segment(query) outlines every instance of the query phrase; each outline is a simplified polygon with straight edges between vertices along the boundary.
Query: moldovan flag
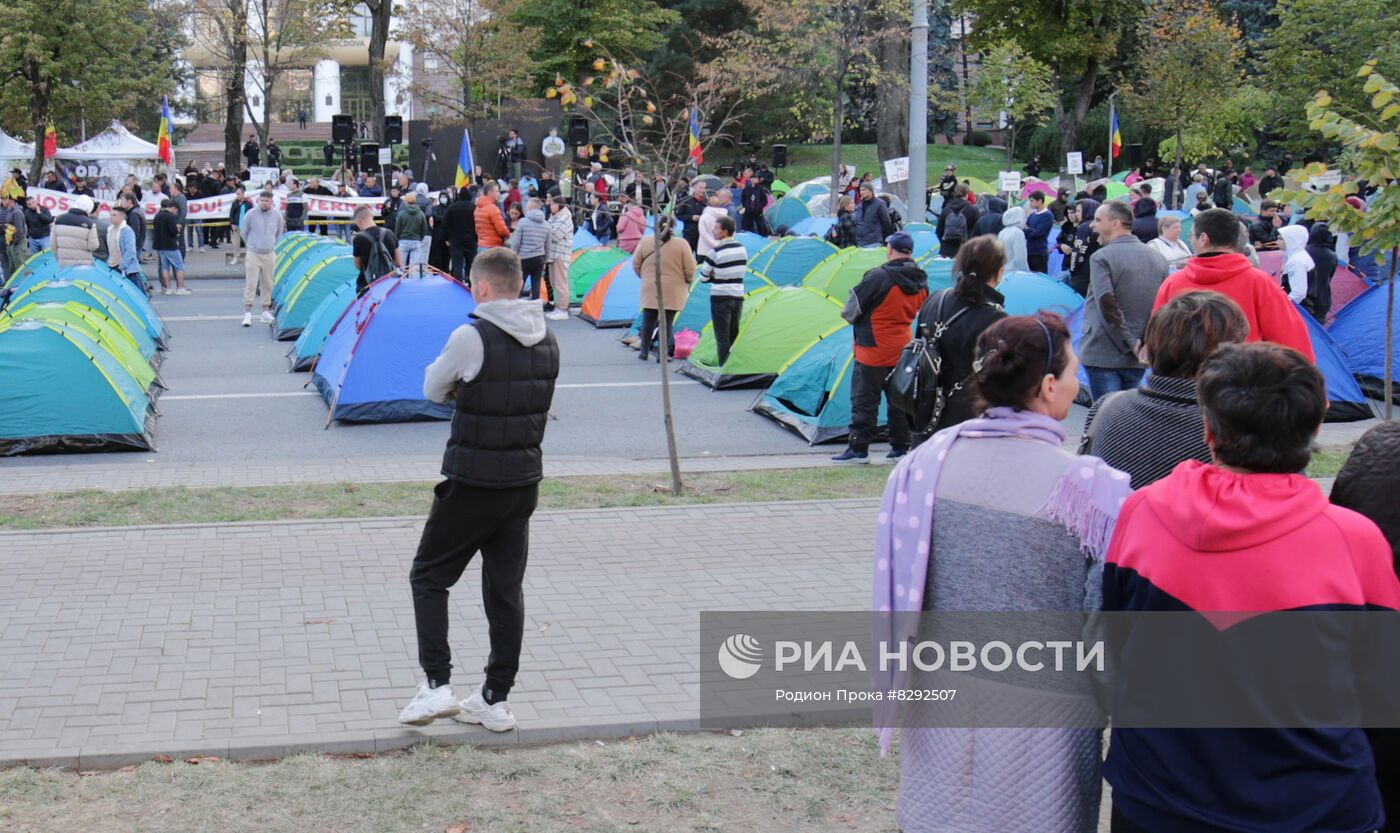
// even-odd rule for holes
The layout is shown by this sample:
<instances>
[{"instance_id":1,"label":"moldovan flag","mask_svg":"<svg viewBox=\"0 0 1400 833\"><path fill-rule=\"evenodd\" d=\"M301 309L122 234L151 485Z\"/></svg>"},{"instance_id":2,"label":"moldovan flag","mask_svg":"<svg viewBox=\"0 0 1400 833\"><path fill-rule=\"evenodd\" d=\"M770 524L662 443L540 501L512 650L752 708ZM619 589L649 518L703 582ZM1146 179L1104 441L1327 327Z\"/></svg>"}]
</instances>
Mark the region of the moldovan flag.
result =
<instances>
[{"instance_id":1,"label":"moldovan flag","mask_svg":"<svg viewBox=\"0 0 1400 833\"><path fill-rule=\"evenodd\" d=\"M165 165L170 166L174 164L173 149L171 141L171 132L172 120L168 104L168 98L163 98L160 126L158 131L157 142L158 157Z\"/></svg>"},{"instance_id":2,"label":"moldovan flag","mask_svg":"<svg viewBox=\"0 0 1400 833\"><path fill-rule=\"evenodd\" d=\"M1122 142L1116 110L1112 113L1111 129L1111 154L1112 158L1117 158L1121 155Z\"/></svg>"},{"instance_id":3,"label":"moldovan flag","mask_svg":"<svg viewBox=\"0 0 1400 833\"><path fill-rule=\"evenodd\" d=\"M470 139L468 130L464 128L462 141L459 153L455 177L455 187L460 189L471 185L474 168Z\"/></svg>"},{"instance_id":4,"label":"moldovan flag","mask_svg":"<svg viewBox=\"0 0 1400 833\"><path fill-rule=\"evenodd\" d=\"M43 143L43 158L48 159L52 158L57 154L58 146L56 131L51 123L45 131Z\"/></svg>"},{"instance_id":5,"label":"moldovan flag","mask_svg":"<svg viewBox=\"0 0 1400 833\"><path fill-rule=\"evenodd\" d=\"M703 157L701 148L700 131L697 108L692 107L689 116L689 157L698 165L703 163Z\"/></svg>"}]
</instances>

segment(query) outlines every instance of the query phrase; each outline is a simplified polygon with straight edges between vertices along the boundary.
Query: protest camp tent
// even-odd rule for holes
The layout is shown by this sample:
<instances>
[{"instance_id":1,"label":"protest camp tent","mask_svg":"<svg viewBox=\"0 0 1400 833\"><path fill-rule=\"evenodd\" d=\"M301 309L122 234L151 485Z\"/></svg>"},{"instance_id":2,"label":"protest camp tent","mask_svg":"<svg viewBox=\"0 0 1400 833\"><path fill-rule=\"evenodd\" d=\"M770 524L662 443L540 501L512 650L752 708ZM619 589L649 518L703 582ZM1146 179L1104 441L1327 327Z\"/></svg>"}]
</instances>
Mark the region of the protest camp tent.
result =
<instances>
[{"instance_id":1,"label":"protest camp tent","mask_svg":"<svg viewBox=\"0 0 1400 833\"><path fill-rule=\"evenodd\" d=\"M786 195L791 190L791 186L784 181L775 179L769 189L773 195L780 198Z\"/></svg>"},{"instance_id":2,"label":"protest camp tent","mask_svg":"<svg viewBox=\"0 0 1400 833\"><path fill-rule=\"evenodd\" d=\"M814 266L802 281L802 285L843 300L867 271L886 262L886 249L882 247L850 248L840 250Z\"/></svg>"},{"instance_id":3,"label":"protest camp tent","mask_svg":"<svg viewBox=\"0 0 1400 833\"><path fill-rule=\"evenodd\" d=\"M725 364L719 367L712 325L705 327L694 350L679 370L714 388L739 387L761 385L775 377L784 364L814 340L834 333L848 324L840 317L841 301L803 285L757 290L746 299L738 335Z\"/></svg>"},{"instance_id":4,"label":"protest camp tent","mask_svg":"<svg viewBox=\"0 0 1400 833\"><path fill-rule=\"evenodd\" d=\"M848 325L825 337L813 341L795 357L782 366L772 385L763 392L751 410L770 418L807 440L812 445L842 439L848 435L851 418L851 374L853 366L852 328ZM882 430L886 423L886 404L882 396L876 423Z\"/></svg>"},{"instance_id":5,"label":"protest camp tent","mask_svg":"<svg viewBox=\"0 0 1400 833\"><path fill-rule=\"evenodd\" d=\"M935 232L931 229L923 228L908 232L914 242L913 256L918 258L938 249L939 242Z\"/></svg>"},{"instance_id":6,"label":"protest camp tent","mask_svg":"<svg viewBox=\"0 0 1400 833\"><path fill-rule=\"evenodd\" d=\"M1120 183L1124 183L1127 177L1131 173L1131 169L1124 169L1114 174L1109 177L1110 181Z\"/></svg>"},{"instance_id":7,"label":"protest camp tent","mask_svg":"<svg viewBox=\"0 0 1400 833\"><path fill-rule=\"evenodd\" d=\"M788 234L794 236L803 236L820 238L824 239L827 234L837 221L835 217L827 216L813 216L798 221L788 228Z\"/></svg>"},{"instance_id":8,"label":"protest camp tent","mask_svg":"<svg viewBox=\"0 0 1400 833\"><path fill-rule=\"evenodd\" d=\"M750 231L737 231L734 238L744 246L750 258L768 244L769 240L765 237Z\"/></svg>"},{"instance_id":9,"label":"protest camp tent","mask_svg":"<svg viewBox=\"0 0 1400 833\"><path fill-rule=\"evenodd\" d=\"M748 269L760 274L768 281L779 286L799 284L817 264L838 252L837 248L823 240L806 237L781 237L773 240L755 253L750 251Z\"/></svg>"},{"instance_id":10,"label":"protest camp tent","mask_svg":"<svg viewBox=\"0 0 1400 833\"><path fill-rule=\"evenodd\" d=\"M423 398L423 378L426 367L438 356L454 329L469 322L469 316L476 306L469 290L461 283L435 272L410 275L388 275L377 280L349 306L327 337L311 379L329 407L328 419L350 422L390 422L450 418L453 405L430 402Z\"/></svg>"},{"instance_id":11,"label":"protest camp tent","mask_svg":"<svg viewBox=\"0 0 1400 833\"><path fill-rule=\"evenodd\" d=\"M320 354L323 345L329 333L356 297L356 285L352 282L336 288L322 299L310 315L289 352L290 371L302 371L311 369Z\"/></svg>"},{"instance_id":12,"label":"protest camp tent","mask_svg":"<svg viewBox=\"0 0 1400 833\"><path fill-rule=\"evenodd\" d=\"M139 288L131 281L105 265L57 267L50 254L49 259L38 263L39 267L26 275L16 275L16 279L8 287L17 295L38 285L58 279L89 282L92 286L89 291L109 300L107 305L119 302L131 311L142 323L144 331L162 348L169 335L161 318L152 305L143 288Z\"/></svg>"},{"instance_id":13,"label":"protest camp tent","mask_svg":"<svg viewBox=\"0 0 1400 833\"><path fill-rule=\"evenodd\" d=\"M594 235L584 227L580 225L574 233L572 243L572 250L576 251L582 249L598 247L602 245L601 241Z\"/></svg>"},{"instance_id":14,"label":"protest camp tent","mask_svg":"<svg viewBox=\"0 0 1400 833\"><path fill-rule=\"evenodd\" d=\"M1350 369L1355 373L1364 391L1378 398L1383 395L1383 389L1386 324L1386 285L1375 285L1363 292L1338 312L1328 331L1345 356ZM1400 351L1396 351L1392 371L1394 378L1400 379ZM1400 305L1396 305L1393 324L1400 330Z\"/></svg>"},{"instance_id":15,"label":"protest camp tent","mask_svg":"<svg viewBox=\"0 0 1400 833\"><path fill-rule=\"evenodd\" d=\"M817 197L824 197L830 195L830 176L804 181L794 186L787 192L786 197L799 200L806 203Z\"/></svg>"},{"instance_id":16,"label":"protest camp tent","mask_svg":"<svg viewBox=\"0 0 1400 833\"><path fill-rule=\"evenodd\" d=\"M1332 302L1327 318L1327 323L1329 327L1335 319L1337 314L1352 301L1366 291L1373 284L1350 266L1342 265L1336 269L1330 285Z\"/></svg>"},{"instance_id":17,"label":"protest camp tent","mask_svg":"<svg viewBox=\"0 0 1400 833\"><path fill-rule=\"evenodd\" d=\"M1012 316L1031 315L1041 311L1050 312L1065 318L1083 305L1085 299L1066 285L1039 273L1016 271L1006 273L997 289L1005 298L1004 308L1007 314Z\"/></svg>"},{"instance_id":18,"label":"protest camp tent","mask_svg":"<svg viewBox=\"0 0 1400 833\"><path fill-rule=\"evenodd\" d=\"M289 287L276 311L276 318L273 326L275 338L279 340L291 340L297 338L321 302L341 288L347 286L353 290L359 273L353 257L348 254L325 259L316 264L299 278L283 281Z\"/></svg>"},{"instance_id":19,"label":"protest camp tent","mask_svg":"<svg viewBox=\"0 0 1400 833\"><path fill-rule=\"evenodd\" d=\"M673 327L676 332L686 329L701 332L711 321L711 310L710 303L712 284L698 279L692 285L686 304L676 317ZM746 296L758 290L774 286L763 277L749 268L745 273L744 288ZM636 331L640 325L640 313L633 323L632 330Z\"/></svg>"},{"instance_id":20,"label":"protest camp tent","mask_svg":"<svg viewBox=\"0 0 1400 833\"><path fill-rule=\"evenodd\" d=\"M144 388L111 353L81 328L52 320L12 318L0 322L0 377L6 381L0 396L0 455L8 456L34 452L83 452L117 450L153 450L154 410Z\"/></svg>"},{"instance_id":21,"label":"protest camp tent","mask_svg":"<svg viewBox=\"0 0 1400 833\"><path fill-rule=\"evenodd\" d=\"M599 279L620 262L631 258L626 252L618 248L606 247L595 247L573 251L569 275L571 303L579 304Z\"/></svg>"},{"instance_id":22,"label":"protest camp tent","mask_svg":"<svg viewBox=\"0 0 1400 833\"><path fill-rule=\"evenodd\" d=\"M118 322L95 309L74 301L63 303L25 303L5 309L0 315L0 322L31 320L51 322L79 330L101 346L140 384L143 390L152 390L158 379L155 369L159 356L153 343L141 331L134 335L125 330Z\"/></svg>"},{"instance_id":23,"label":"protest camp tent","mask_svg":"<svg viewBox=\"0 0 1400 833\"><path fill-rule=\"evenodd\" d=\"M304 231L289 231L282 236L274 245L274 254L279 258L292 247L300 245L305 245L309 240L322 239L319 235L315 235Z\"/></svg>"},{"instance_id":24,"label":"protest camp tent","mask_svg":"<svg viewBox=\"0 0 1400 833\"><path fill-rule=\"evenodd\" d=\"M1325 416L1325 422L1345 422L1372 419L1375 415L1342 349L1323 326L1300 306L1294 304L1295 308L1307 326L1316 366L1324 378L1329 406Z\"/></svg>"},{"instance_id":25,"label":"protest camp tent","mask_svg":"<svg viewBox=\"0 0 1400 833\"><path fill-rule=\"evenodd\" d=\"M163 323L148 324L138 306L130 301L115 287L111 287L96 274L83 274L97 272L96 267L68 267L52 279L30 283L13 294L6 308L16 311L30 304L61 304L72 302L91 308L114 321L140 345L143 355L152 356L156 353L163 330ZM131 284L124 279L116 279L122 283Z\"/></svg>"},{"instance_id":26,"label":"protest camp tent","mask_svg":"<svg viewBox=\"0 0 1400 833\"><path fill-rule=\"evenodd\" d=\"M764 216L771 228L777 230L785 227L789 228L799 221L813 215L804 201L789 196L778 200L765 210Z\"/></svg>"},{"instance_id":27,"label":"protest camp tent","mask_svg":"<svg viewBox=\"0 0 1400 833\"><path fill-rule=\"evenodd\" d=\"M928 289L931 294L954 285L953 274L953 259L940 257L937 250L933 250L921 258L917 259L918 264L926 273L928 280Z\"/></svg>"},{"instance_id":28,"label":"protest camp tent","mask_svg":"<svg viewBox=\"0 0 1400 833\"><path fill-rule=\"evenodd\" d=\"M636 318L640 305L641 279L633 269L631 259L627 258L615 264L601 276L584 297L580 306L580 317L598 328L626 327Z\"/></svg>"},{"instance_id":29,"label":"protest camp tent","mask_svg":"<svg viewBox=\"0 0 1400 833\"><path fill-rule=\"evenodd\" d=\"M998 194L998 189L988 182L982 179L975 177L964 177L960 180L968 186L973 194L979 196L991 196Z\"/></svg>"},{"instance_id":30,"label":"protest camp tent","mask_svg":"<svg viewBox=\"0 0 1400 833\"><path fill-rule=\"evenodd\" d=\"M28 258L18 269L14 270L3 286L13 287L35 276L41 279L49 277L57 273L59 267L54 252L50 249L38 253Z\"/></svg>"},{"instance_id":31,"label":"protest camp tent","mask_svg":"<svg viewBox=\"0 0 1400 833\"><path fill-rule=\"evenodd\" d=\"M324 260L333 257L352 254L352 247L341 242L324 238L319 238L303 246L289 248L284 256L277 258L273 276L273 293L272 298L274 305L279 304L292 282Z\"/></svg>"}]
</instances>

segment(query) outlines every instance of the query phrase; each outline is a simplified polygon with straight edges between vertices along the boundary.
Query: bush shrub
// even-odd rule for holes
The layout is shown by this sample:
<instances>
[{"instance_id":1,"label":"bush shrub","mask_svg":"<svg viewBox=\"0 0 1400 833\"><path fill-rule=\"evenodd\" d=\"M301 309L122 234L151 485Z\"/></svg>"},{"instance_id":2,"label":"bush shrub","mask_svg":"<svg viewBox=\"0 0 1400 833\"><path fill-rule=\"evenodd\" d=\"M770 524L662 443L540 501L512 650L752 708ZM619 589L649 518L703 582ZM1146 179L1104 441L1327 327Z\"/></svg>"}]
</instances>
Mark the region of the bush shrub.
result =
<instances>
[{"instance_id":1,"label":"bush shrub","mask_svg":"<svg viewBox=\"0 0 1400 833\"><path fill-rule=\"evenodd\" d=\"M989 147L993 142L993 138L988 132L980 130L973 130L967 136L964 144L975 147Z\"/></svg>"}]
</instances>

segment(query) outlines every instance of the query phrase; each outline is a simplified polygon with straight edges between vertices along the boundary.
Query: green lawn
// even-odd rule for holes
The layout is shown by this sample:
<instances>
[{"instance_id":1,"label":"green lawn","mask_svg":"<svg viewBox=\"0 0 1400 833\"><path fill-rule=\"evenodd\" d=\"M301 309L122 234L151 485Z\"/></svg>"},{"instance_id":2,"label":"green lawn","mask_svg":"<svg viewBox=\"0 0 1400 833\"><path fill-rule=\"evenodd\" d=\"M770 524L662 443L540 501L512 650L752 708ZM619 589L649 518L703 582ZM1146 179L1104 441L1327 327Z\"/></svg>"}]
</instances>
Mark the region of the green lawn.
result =
<instances>
[{"instance_id":1,"label":"green lawn","mask_svg":"<svg viewBox=\"0 0 1400 833\"><path fill-rule=\"evenodd\" d=\"M141 489L117 491L84 490L36 495L0 495L0 529L149 525L383 516L426 516L432 500L432 482L410 483L344 483L283 486ZM871 497L880 496L890 467L870 466L709 473L685 478L686 492L678 497L669 494L669 475L550 478L541 483L541 509L568 509Z\"/></svg>"},{"instance_id":2,"label":"green lawn","mask_svg":"<svg viewBox=\"0 0 1400 833\"><path fill-rule=\"evenodd\" d=\"M930 187L936 184L945 165L951 162L958 165L958 173L962 176L972 176L993 181L1004 162L1004 150L953 145L929 144L927 156ZM809 179L830 174L831 156L831 144L819 145L788 145L788 166L777 171L779 178L791 185ZM843 162L862 174L868 171L880 178L884 175L882 166L878 164L876 146L869 144L843 145Z\"/></svg>"}]
</instances>

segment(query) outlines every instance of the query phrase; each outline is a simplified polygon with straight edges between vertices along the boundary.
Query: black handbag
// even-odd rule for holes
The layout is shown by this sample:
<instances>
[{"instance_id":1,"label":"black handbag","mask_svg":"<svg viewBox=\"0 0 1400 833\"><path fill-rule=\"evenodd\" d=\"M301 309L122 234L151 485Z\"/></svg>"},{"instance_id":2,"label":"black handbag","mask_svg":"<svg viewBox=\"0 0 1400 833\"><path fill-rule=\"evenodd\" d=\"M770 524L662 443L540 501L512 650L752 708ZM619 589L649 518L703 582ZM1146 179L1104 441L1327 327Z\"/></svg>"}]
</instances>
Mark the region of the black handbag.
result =
<instances>
[{"instance_id":1,"label":"black handbag","mask_svg":"<svg viewBox=\"0 0 1400 833\"><path fill-rule=\"evenodd\" d=\"M916 329L916 336L904 347L896 364L885 380L884 388L889 406L909 414L915 433L926 433L937 421L946 406L948 396L960 387L961 383L952 391L944 392L939 383L942 363L938 340L954 322L972 307L965 306L943 321L943 311L952 290L948 289L940 293L935 321L931 328L928 322L920 320Z\"/></svg>"}]
</instances>

